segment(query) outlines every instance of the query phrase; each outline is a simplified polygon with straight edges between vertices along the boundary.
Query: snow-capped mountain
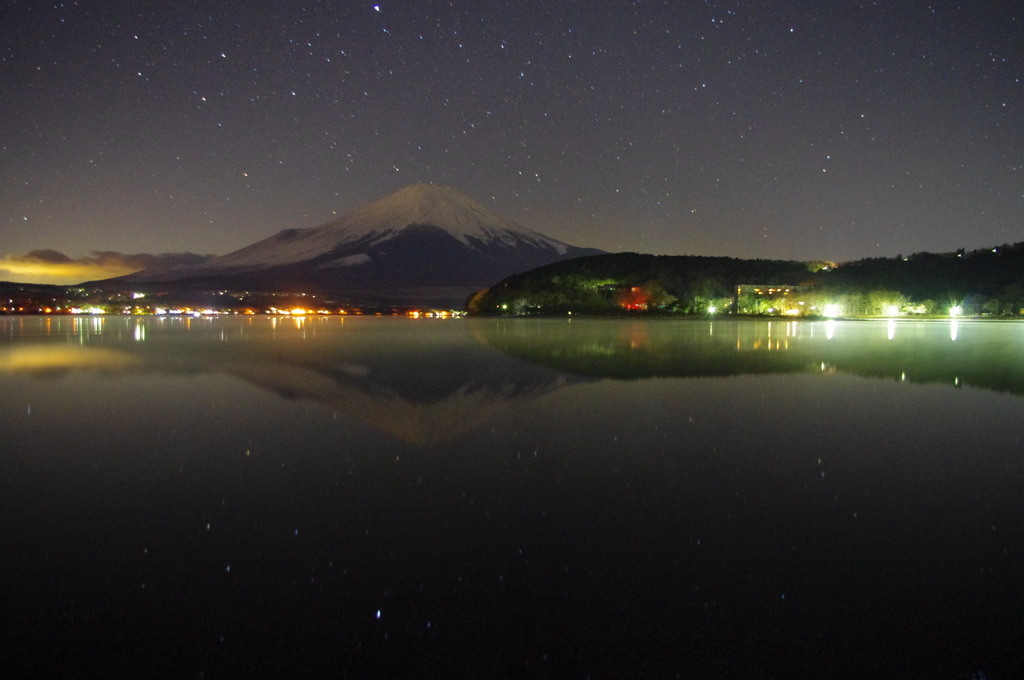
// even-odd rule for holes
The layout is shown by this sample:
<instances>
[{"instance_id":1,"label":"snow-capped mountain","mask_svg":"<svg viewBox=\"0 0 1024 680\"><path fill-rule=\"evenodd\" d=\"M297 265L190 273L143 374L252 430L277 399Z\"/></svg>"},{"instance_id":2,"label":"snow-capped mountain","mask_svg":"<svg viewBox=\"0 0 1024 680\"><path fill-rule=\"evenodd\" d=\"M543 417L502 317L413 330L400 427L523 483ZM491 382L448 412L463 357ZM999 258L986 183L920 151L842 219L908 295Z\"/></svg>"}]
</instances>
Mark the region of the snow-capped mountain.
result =
<instances>
[{"instance_id":1,"label":"snow-capped mountain","mask_svg":"<svg viewBox=\"0 0 1024 680\"><path fill-rule=\"evenodd\" d=\"M146 270L117 279L122 282L143 283L172 282L249 288L255 290L328 290L402 301L443 297L454 298L494 284L506 276L560 260L603 252L595 249L574 247L496 215L452 187L416 183L325 224L311 228L286 230L239 250L201 264L161 270Z\"/></svg>"}]
</instances>

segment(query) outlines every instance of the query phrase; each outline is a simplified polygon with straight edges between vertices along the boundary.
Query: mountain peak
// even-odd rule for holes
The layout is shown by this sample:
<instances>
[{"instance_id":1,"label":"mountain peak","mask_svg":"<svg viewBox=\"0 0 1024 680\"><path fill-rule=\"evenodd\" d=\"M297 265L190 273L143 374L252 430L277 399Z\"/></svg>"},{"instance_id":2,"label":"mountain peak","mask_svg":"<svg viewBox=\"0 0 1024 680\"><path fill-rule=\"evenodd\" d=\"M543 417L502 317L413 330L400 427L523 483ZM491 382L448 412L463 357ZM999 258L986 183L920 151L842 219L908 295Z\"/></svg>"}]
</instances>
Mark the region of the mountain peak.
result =
<instances>
[{"instance_id":1,"label":"mountain peak","mask_svg":"<svg viewBox=\"0 0 1024 680\"><path fill-rule=\"evenodd\" d=\"M440 228L464 244L472 246L471 239L488 243L494 240L509 242L525 239L541 242L561 253L565 252L566 245L525 228L512 221L494 214L480 204L451 186L422 183L416 183L404 187L393 193L354 211L333 222L315 228L337 234L342 232L348 237L378 235L384 239L410 226L428 225Z\"/></svg>"},{"instance_id":2,"label":"mountain peak","mask_svg":"<svg viewBox=\"0 0 1024 680\"><path fill-rule=\"evenodd\" d=\"M420 203L443 201L473 201L469 197L455 188L449 185L424 182L416 182L405 186L378 201L392 199Z\"/></svg>"}]
</instances>

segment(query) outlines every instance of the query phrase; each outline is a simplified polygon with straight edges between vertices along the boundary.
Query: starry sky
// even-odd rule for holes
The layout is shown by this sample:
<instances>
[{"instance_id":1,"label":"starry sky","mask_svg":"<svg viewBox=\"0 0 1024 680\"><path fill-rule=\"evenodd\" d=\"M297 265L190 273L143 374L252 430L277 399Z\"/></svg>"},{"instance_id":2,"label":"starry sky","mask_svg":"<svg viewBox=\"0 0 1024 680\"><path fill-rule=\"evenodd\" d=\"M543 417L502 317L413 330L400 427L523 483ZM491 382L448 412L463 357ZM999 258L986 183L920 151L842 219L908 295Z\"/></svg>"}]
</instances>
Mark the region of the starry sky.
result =
<instances>
[{"instance_id":1,"label":"starry sky","mask_svg":"<svg viewBox=\"0 0 1024 680\"><path fill-rule=\"evenodd\" d=\"M87 0L55 3L5 0L0 21L0 279L58 282L61 264L68 282L168 253L224 254L284 229L315 226L416 181L450 184L497 212L565 242L613 251L831 260L983 247L1024 239L1024 8L1016 2L709 2L628 0L436 1Z\"/></svg>"}]
</instances>

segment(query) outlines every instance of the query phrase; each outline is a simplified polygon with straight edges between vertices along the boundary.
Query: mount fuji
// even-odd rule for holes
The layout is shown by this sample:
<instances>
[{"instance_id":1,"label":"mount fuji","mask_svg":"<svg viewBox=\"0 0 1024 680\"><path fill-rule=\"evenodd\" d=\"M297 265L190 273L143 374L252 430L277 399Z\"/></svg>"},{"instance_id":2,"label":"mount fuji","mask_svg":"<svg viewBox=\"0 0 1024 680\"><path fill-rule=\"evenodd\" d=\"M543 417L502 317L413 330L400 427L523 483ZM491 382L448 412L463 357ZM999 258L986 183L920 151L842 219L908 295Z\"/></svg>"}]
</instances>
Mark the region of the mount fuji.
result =
<instances>
[{"instance_id":1,"label":"mount fuji","mask_svg":"<svg viewBox=\"0 0 1024 680\"><path fill-rule=\"evenodd\" d=\"M423 184L412 184L324 225L302 229L289 229L236 251L199 264L139 272L103 282L195 288L226 288L259 291L319 291L389 303L461 302L473 292L492 285L510 275L564 259L604 253L600 250L572 246L524 227L495 214L450 186Z\"/></svg>"}]
</instances>

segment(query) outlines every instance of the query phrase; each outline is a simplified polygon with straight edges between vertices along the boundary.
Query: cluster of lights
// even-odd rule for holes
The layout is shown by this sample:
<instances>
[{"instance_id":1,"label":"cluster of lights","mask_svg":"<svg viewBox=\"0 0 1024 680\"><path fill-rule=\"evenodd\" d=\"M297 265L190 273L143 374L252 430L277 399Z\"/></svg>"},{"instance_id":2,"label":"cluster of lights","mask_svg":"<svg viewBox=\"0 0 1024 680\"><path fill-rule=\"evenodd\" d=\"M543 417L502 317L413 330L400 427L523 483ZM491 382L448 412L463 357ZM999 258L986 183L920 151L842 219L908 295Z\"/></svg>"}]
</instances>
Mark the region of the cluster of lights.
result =
<instances>
[{"instance_id":1,"label":"cluster of lights","mask_svg":"<svg viewBox=\"0 0 1024 680\"><path fill-rule=\"evenodd\" d=\"M279 309L275 307L270 307L267 313L272 314L297 316L318 315L328 315L333 313L329 310L323 309L314 310L302 308L283 309ZM346 310L339 310L338 314L347 314Z\"/></svg>"},{"instance_id":2,"label":"cluster of lights","mask_svg":"<svg viewBox=\"0 0 1024 680\"><path fill-rule=\"evenodd\" d=\"M457 318L465 316L467 312L454 310L429 310L425 311L419 310L414 310L407 312L407 316L414 319L427 318L436 318L440 319Z\"/></svg>"},{"instance_id":3,"label":"cluster of lights","mask_svg":"<svg viewBox=\"0 0 1024 680\"><path fill-rule=\"evenodd\" d=\"M153 313L159 316L191 316L195 317L220 315L228 313L211 309L174 308L155 308Z\"/></svg>"}]
</instances>

